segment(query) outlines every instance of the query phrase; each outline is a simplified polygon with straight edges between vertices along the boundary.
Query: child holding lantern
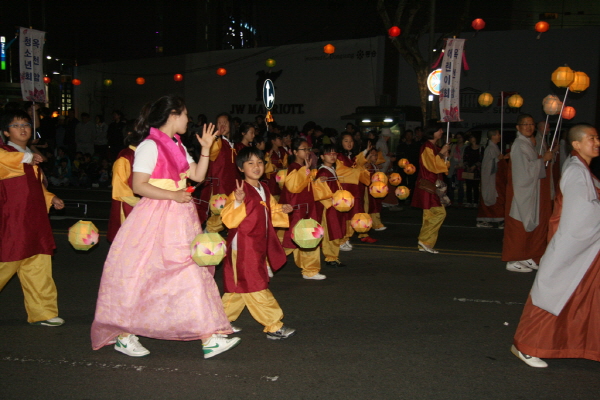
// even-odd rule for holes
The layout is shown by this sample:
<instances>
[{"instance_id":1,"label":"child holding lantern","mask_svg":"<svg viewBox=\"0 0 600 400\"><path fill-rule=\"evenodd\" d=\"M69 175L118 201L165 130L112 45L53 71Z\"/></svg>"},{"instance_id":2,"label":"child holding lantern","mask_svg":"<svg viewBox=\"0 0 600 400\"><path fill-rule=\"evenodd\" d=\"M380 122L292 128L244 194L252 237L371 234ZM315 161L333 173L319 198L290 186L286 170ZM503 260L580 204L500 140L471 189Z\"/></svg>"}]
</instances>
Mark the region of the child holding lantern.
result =
<instances>
[{"instance_id":1,"label":"child holding lantern","mask_svg":"<svg viewBox=\"0 0 600 400\"><path fill-rule=\"evenodd\" d=\"M239 338L227 338L222 335L234 332L223 309L218 289L213 277L215 267L199 267L190 257L190 243L201 231L198 215L191 201L191 193L185 189L187 177L199 183L204 180L208 168L209 150L215 139L214 125L204 126L202 137L195 135L202 148L199 162L195 163L182 146L179 135L186 131L188 119L185 104L180 97L169 95L145 106L136 122L135 136L144 139L137 148L133 169L133 191L143 197L125 221L111 247L103 270L94 322L91 329L92 347L96 350L106 345L115 343L115 350L133 357L145 356L151 353L140 344L136 334L166 340L202 340L204 358L210 358L234 347L240 342Z\"/></svg>"},{"instance_id":2,"label":"child holding lantern","mask_svg":"<svg viewBox=\"0 0 600 400\"><path fill-rule=\"evenodd\" d=\"M365 188L365 211L368 212L372 219L372 229L376 231L382 231L388 228L381 222L381 213L383 198L376 198L371 194L370 187ZM381 151L378 151L374 146L368 154L367 161L365 167L369 172L372 178L375 173L380 172L379 166L385 164L386 160ZM387 178L385 178L384 184L387 185ZM367 234L361 234L359 238L363 237Z\"/></svg>"},{"instance_id":3,"label":"child holding lantern","mask_svg":"<svg viewBox=\"0 0 600 400\"><path fill-rule=\"evenodd\" d=\"M270 192L267 185L259 181L265 169L263 152L253 147L241 149L236 158L236 164L245 179L236 185L236 190L231 194L221 214L223 222L229 230L227 241L227 254L224 264L224 293L222 300L228 319L233 322L237 319L246 306L253 317L265 327L267 339L274 340L286 339L295 333L294 329L284 326L282 321L283 313L278 303L268 288L269 280L267 269L267 261L273 270L277 270L285 264L286 256L273 227L289 227L287 213L292 212L292 207L287 204L279 205Z\"/></svg>"}]
</instances>

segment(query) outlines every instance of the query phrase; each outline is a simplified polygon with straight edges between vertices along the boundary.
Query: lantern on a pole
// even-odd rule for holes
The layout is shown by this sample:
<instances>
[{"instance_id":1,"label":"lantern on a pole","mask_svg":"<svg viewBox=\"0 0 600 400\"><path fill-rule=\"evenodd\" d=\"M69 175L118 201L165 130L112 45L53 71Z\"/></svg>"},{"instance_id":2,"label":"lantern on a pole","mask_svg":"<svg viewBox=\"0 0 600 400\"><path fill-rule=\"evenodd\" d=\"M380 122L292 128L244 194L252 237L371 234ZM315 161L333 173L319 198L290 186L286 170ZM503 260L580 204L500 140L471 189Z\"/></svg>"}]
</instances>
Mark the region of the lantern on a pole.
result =
<instances>
[{"instance_id":1,"label":"lantern on a pole","mask_svg":"<svg viewBox=\"0 0 600 400\"><path fill-rule=\"evenodd\" d=\"M510 108L520 108L523 104L524 101L522 97L518 94L514 94L508 98L507 102Z\"/></svg>"},{"instance_id":2,"label":"lantern on a pole","mask_svg":"<svg viewBox=\"0 0 600 400\"><path fill-rule=\"evenodd\" d=\"M577 71L574 74L574 78L573 82L568 86L569 90L573 92L578 93L585 91L590 85L590 78L585 72Z\"/></svg>"},{"instance_id":3,"label":"lantern on a pole","mask_svg":"<svg viewBox=\"0 0 600 400\"><path fill-rule=\"evenodd\" d=\"M108 87L112 85L113 83L114 82L110 79L105 79L103 82L104 86Z\"/></svg>"},{"instance_id":4,"label":"lantern on a pole","mask_svg":"<svg viewBox=\"0 0 600 400\"><path fill-rule=\"evenodd\" d=\"M173 79L177 82L181 82L183 79L183 75L181 74L175 74Z\"/></svg>"},{"instance_id":5,"label":"lantern on a pole","mask_svg":"<svg viewBox=\"0 0 600 400\"><path fill-rule=\"evenodd\" d=\"M43 82L46 84L49 84L51 82L51 78L46 76L46 77L43 78Z\"/></svg>"},{"instance_id":6,"label":"lantern on a pole","mask_svg":"<svg viewBox=\"0 0 600 400\"><path fill-rule=\"evenodd\" d=\"M562 104L558 97L554 95L549 95L544 98L542 103L544 112L548 115L555 115L559 114Z\"/></svg>"},{"instance_id":7,"label":"lantern on a pole","mask_svg":"<svg viewBox=\"0 0 600 400\"><path fill-rule=\"evenodd\" d=\"M535 28L535 29L538 33L537 39L540 39L542 33L548 31L550 26L548 22L544 21L540 21L536 23Z\"/></svg>"},{"instance_id":8,"label":"lantern on a pole","mask_svg":"<svg viewBox=\"0 0 600 400\"><path fill-rule=\"evenodd\" d=\"M493 97L490 93L486 92L484 92L478 97L478 101L479 105L483 107L487 107L491 105L493 102Z\"/></svg>"},{"instance_id":9,"label":"lantern on a pole","mask_svg":"<svg viewBox=\"0 0 600 400\"><path fill-rule=\"evenodd\" d=\"M554 84L558 87L562 88L566 88L574 81L575 75L573 70L566 65L558 68L552 73L551 79Z\"/></svg>"},{"instance_id":10,"label":"lantern on a pole","mask_svg":"<svg viewBox=\"0 0 600 400\"><path fill-rule=\"evenodd\" d=\"M218 74L216 75L222 76L226 75L227 71L225 68L218 68L216 72Z\"/></svg>"},{"instance_id":11,"label":"lantern on a pole","mask_svg":"<svg viewBox=\"0 0 600 400\"><path fill-rule=\"evenodd\" d=\"M570 120L575 117L576 113L576 111L574 107L568 106L563 108L562 117L564 119Z\"/></svg>"},{"instance_id":12,"label":"lantern on a pole","mask_svg":"<svg viewBox=\"0 0 600 400\"><path fill-rule=\"evenodd\" d=\"M71 82L74 86L78 86L81 85L81 80L75 78L75 80L74 78Z\"/></svg>"},{"instance_id":13,"label":"lantern on a pole","mask_svg":"<svg viewBox=\"0 0 600 400\"><path fill-rule=\"evenodd\" d=\"M145 78L141 77L138 77L136 80L136 84L140 85L144 85L145 83Z\"/></svg>"},{"instance_id":14,"label":"lantern on a pole","mask_svg":"<svg viewBox=\"0 0 600 400\"><path fill-rule=\"evenodd\" d=\"M268 59L267 59L265 63L267 67L271 68L275 67L276 63L276 61L274 59L270 58Z\"/></svg>"}]
</instances>

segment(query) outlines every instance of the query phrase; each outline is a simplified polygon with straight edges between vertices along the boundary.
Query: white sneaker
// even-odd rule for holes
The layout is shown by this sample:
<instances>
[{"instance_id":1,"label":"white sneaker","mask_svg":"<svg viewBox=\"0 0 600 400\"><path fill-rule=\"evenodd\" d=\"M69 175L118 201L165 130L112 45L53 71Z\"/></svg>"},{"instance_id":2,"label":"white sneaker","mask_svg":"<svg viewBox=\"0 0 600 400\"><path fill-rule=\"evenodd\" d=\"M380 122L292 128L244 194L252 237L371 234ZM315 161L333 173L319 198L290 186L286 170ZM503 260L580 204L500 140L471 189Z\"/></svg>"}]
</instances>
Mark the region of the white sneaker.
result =
<instances>
[{"instance_id":1,"label":"white sneaker","mask_svg":"<svg viewBox=\"0 0 600 400\"><path fill-rule=\"evenodd\" d=\"M59 317L55 317L47 320L30 323L30 325L34 325L47 326L55 327L63 325L65 321L61 318Z\"/></svg>"},{"instance_id":2,"label":"white sneaker","mask_svg":"<svg viewBox=\"0 0 600 400\"><path fill-rule=\"evenodd\" d=\"M372 229L375 231L383 231L387 229L387 227L386 226L382 226L382 227Z\"/></svg>"},{"instance_id":3,"label":"white sneaker","mask_svg":"<svg viewBox=\"0 0 600 400\"><path fill-rule=\"evenodd\" d=\"M440 252L426 245L420 241L418 241L418 248L420 252L427 252L433 254L437 254Z\"/></svg>"},{"instance_id":4,"label":"white sneaker","mask_svg":"<svg viewBox=\"0 0 600 400\"><path fill-rule=\"evenodd\" d=\"M532 269L524 265L519 261L514 261L512 262L507 262L506 267L507 271L518 272L523 272L523 273L532 271Z\"/></svg>"},{"instance_id":5,"label":"white sneaker","mask_svg":"<svg viewBox=\"0 0 600 400\"><path fill-rule=\"evenodd\" d=\"M322 280L326 279L326 276L322 274L318 273L314 275L309 277L310 276L302 275L304 279L311 280Z\"/></svg>"},{"instance_id":6,"label":"white sneaker","mask_svg":"<svg viewBox=\"0 0 600 400\"><path fill-rule=\"evenodd\" d=\"M340 245L340 250L343 251L349 251L353 250L353 246L351 245L349 241L347 241Z\"/></svg>"},{"instance_id":7,"label":"white sneaker","mask_svg":"<svg viewBox=\"0 0 600 400\"><path fill-rule=\"evenodd\" d=\"M233 348L238 345L241 341L241 339L237 337L233 338L228 338L217 335L213 335L207 343L202 344L203 348L204 358L206 359L211 358L217 355Z\"/></svg>"},{"instance_id":8,"label":"white sneaker","mask_svg":"<svg viewBox=\"0 0 600 400\"><path fill-rule=\"evenodd\" d=\"M231 323L231 327L233 331L233 333L238 333L242 331L242 328L235 326L232 324Z\"/></svg>"},{"instance_id":9,"label":"white sneaker","mask_svg":"<svg viewBox=\"0 0 600 400\"><path fill-rule=\"evenodd\" d=\"M489 223L485 221L479 221L476 223L476 227L479 228L492 228L492 225Z\"/></svg>"},{"instance_id":10,"label":"white sneaker","mask_svg":"<svg viewBox=\"0 0 600 400\"><path fill-rule=\"evenodd\" d=\"M122 353L132 357L141 357L150 354L148 350L139 343L139 339L136 335L130 334L129 336L125 337L118 336L116 339L116 344L114 345L114 349Z\"/></svg>"},{"instance_id":11,"label":"white sneaker","mask_svg":"<svg viewBox=\"0 0 600 400\"><path fill-rule=\"evenodd\" d=\"M270 266L267 266L268 274L269 278L273 278L274 275L272 270Z\"/></svg>"},{"instance_id":12,"label":"white sneaker","mask_svg":"<svg viewBox=\"0 0 600 400\"><path fill-rule=\"evenodd\" d=\"M537 357L530 356L522 353L513 345L511 347L511 352L516 356L523 361L528 365L535 368L545 368L549 365L546 362L541 359Z\"/></svg>"},{"instance_id":13,"label":"white sneaker","mask_svg":"<svg viewBox=\"0 0 600 400\"><path fill-rule=\"evenodd\" d=\"M539 268L538 264L534 261L531 259L527 259L529 260L520 261L521 264L533 270L538 270Z\"/></svg>"},{"instance_id":14,"label":"white sneaker","mask_svg":"<svg viewBox=\"0 0 600 400\"><path fill-rule=\"evenodd\" d=\"M498 229L504 229L504 222L499 222L498 225Z\"/></svg>"}]
</instances>

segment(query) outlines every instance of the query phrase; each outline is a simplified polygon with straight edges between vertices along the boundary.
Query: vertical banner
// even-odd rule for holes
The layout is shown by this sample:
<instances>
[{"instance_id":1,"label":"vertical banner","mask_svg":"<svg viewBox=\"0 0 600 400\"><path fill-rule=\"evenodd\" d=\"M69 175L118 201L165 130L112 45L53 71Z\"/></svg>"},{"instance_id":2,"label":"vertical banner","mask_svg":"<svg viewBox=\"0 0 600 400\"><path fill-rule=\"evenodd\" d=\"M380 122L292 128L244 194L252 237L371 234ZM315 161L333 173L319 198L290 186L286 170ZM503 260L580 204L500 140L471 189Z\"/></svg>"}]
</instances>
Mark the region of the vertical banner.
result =
<instances>
[{"instance_id":1,"label":"vertical banner","mask_svg":"<svg viewBox=\"0 0 600 400\"><path fill-rule=\"evenodd\" d=\"M22 96L25 101L46 102L45 86L43 82L43 52L45 32L35 30L21 27L19 37L19 50L20 56L19 60L20 66L20 79Z\"/></svg>"},{"instance_id":2,"label":"vertical banner","mask_svg":"<svg viewBox=\"0 0 600 400\"><path fill-rule=\"evenodd\" d=\"M439 103L440 107L440 117L443 122L456 122L461 121L460 116L460 101L459 97L460 89L460 78L462 66L462 58L464 43L465 39L447 39L444 56L442 62L442 73L440 87Z\"/></svg>"}]
</instances>

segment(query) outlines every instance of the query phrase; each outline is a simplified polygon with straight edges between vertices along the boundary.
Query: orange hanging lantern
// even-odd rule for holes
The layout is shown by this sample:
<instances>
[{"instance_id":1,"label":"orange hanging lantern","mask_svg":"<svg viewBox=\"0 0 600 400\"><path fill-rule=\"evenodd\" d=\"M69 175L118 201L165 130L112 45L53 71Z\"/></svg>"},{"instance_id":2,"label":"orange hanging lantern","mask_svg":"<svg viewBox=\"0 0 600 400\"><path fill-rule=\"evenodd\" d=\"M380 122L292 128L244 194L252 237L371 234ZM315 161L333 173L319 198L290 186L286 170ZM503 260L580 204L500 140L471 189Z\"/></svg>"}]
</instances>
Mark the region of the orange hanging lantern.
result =
<instances>
[{"instance_id":1,"label":"orange hanging lantern","mask_svg":"<svg viewBox=\"0 0 600 400\"><path fill-rule=\"evenodd\" d=\"M483 107L487 107L491 105L492 104L494 99L492 95L490 93L486 92L484 92L478 97L478 101L479 105Z\"/></svg>"},{"instance_id":2,"label":"orange hanging lantern","mask_svg":"<svg viewBox=\"0 0 600 400\"><path fill-rule=\"evenodd\" d=\"M570 120L576 116L576 112L575 108L570 106L566 106L563 110L562 117L563 119Z\"/></svg>"},{"instance_id":3,"label":"orange hanging lantern","mask_svg":"<svg viewBox=\"0 0 600 400\"><path fill-rule=\"evenodd\" d=\"M409 159L403 158L398 161L398 165L399 167L404 169L406 166L410 164L408 160Z\"/></svg>"},{"instance_id":4,"label":"orange hanging lantern","mask_svg":"<svg viewBox=\"0 0 600 400\"><path fill-rule=\"evenodd\" d=\"M145 83L145 78L141 77L139 77L136 79L136 83L139 85L144 85Z\"/></svg>"},{"instance_id":5,"label":"orange hanging lantern","mask_svg":"<svg viewBox=\"0 0 600 400\"><path fill-rule=\"evenodd\" d=\"M569 86L574 80L575 75L573 70L566 65L558 68L552 73L551 79L554 84L558 87L564 88Z\"/></svg>"},{"instance_id":6,"label":"orange hanging lantern","mask_svg":"<svg viewBox=\"0 0 600 400\"><path fill-rule=\"evenodd\" d=\"M227 196L224 194L214 194L209 200L209 205L210 209L215 215L219 215L224 207L227 201Z\"/></svg>"},{"instance_id":7,"label":"orange hanging lantern","mask_svg":"<svg viewBox=\"0 0 600 400\"><path fill-rule=\"evenodd\" d=\"M507 102L510 108L520 108L523 104L524 101L522 97L518 94L514 94L508 98Z\"/></svg>"},{"instance_id":8,"label":"orange hanging lantern","mask_svg":"<svg viewBox=\"0 0 600 400\"><path fill-rule=\"evenodd\" d=\"M105 79L103 82L104 86L107 86L108 87L112 85L113 83L114 82L110 79Z\"/></svg>"},{"instance_id":9,"label":"orange hanging lantern","mask_svg":"<svg viewBox=\"0 0 600 400\"><path fill-rule=\"evenodd\" d=\"M353 195L349 191L343 190L338 190L333 194L332 199L332 204L334 208L338 211L343 212L348 212L353 208L355 199Z\"/></svg>"},{"instance_id":10,"label":"orange hanging lantern","mask_svg":"<svg viewBox=\"0 0 600 400\"><path fill-rule=\"evenodd\" d=\"M585 91L590 85L590 80L589 76L585 73L577 70L574 74L574 78L573 82L569 86L569 90L573 92L578 93Z\"/></svg>"},{"instance_id":11,"label":"orange hanging lantern","mask_svg":"<svg viewBox=\"0 0 600 400\"><path fill-rule=\"evenodd\" d=\"M51 82L51 78L46 76L46 77L43 78L43 82L46 84L49 84Z\"/></svg>"},{"instance_id":12,"label":"orange hanging lantern","mask_svg":"<svg viewBox=\"0 0 600 400\"><path fill-rule=\"evenodd\" d=\"M333 54L335 51L335 47L333 45L329 44L328 44L324 46L324 52L329 55Z\"/></svg>"},{"instance_id":13,"label":"orange hanging lantern","mask_svg":"<svg viewBox=\"0 0 600 400\"><path fill-rule=\"evenodd\" d=\"M226 255L226 251L227 249L225 240L217 233L203 233L196 236L190 245L191 257L199 266L209 266L218 265L223 260Z\"/></svg>"},{"instance_id":14,"label":"orange hanging lantern","mask_svg":"<svg viewBox=\"0 0 600 400\"><path fill-rule=\"evenodd\" d=\"M216 75L222 76L226 75L227 71L225 68L218 68L216 72L218 74Z\"/></svg>"},{"instance_id":15,"label":"orange hanging lantern","mask_svg":"<svg viewBox=\"0 0 600 400\"><path fill-rule=\"evenodd\" d=\"M539 33L543 33L547 31L548 31L550 26L548 22L544 21L540 21L535 24L535 30Z\"/></svg>"},{"instance_id":16,"label":"orange hanging lantern","mask_svg":"<svg viewBox=\"0 0 600 400\"><path fill-rule=\"evenodd\" d=\"M267 59L265 63L267 67L271 68L275 67L276 63L276 61L274 59L270 58L268 59Z\"/></svg>"},{"instance_id":17,"label":"orange hanging lantern","mask_svg":"<svg viewBox=\"0 0 600 400\"><path fill-rule=\"evenodd\" d=\"M371 177L371 182L382 182L385 184L387 184L388 180L388 178L386 174L382 172L375 172Z\"/></svg>"},{"instance_id":18,"label":"orange hanging lantern","mask_svg":"<svg viewBox=\"0 0 600 400\"><path fill-rule=\"evenodd\" d=\"M183 75L181 74L175 74L174 77L174 81L179 82L181 82L183 79Z\"/></svg>"},{"instance_id":19,"label":"orange hanging lantern","mask_svg":"<svg viewBox=\"0 0 600 400\"><path fill-rule=\"evenodd\" d=\"M74 86L78 86L81 85L81 80L75 78L75 80L74 78L71 82Z\"/></svg>"},{"instance_id":20,"label":"orange hanging lantern","mask_svg":"<svg viewBox=\"0 0 600 400\"><path fill-rule=\"evenodd\" d=\"M350 223L353 229L357 232L362 233L366 232L370 230L372 226L372 220L371 216L367 213L357 213L351 219Z\"/></svg>"},{"instance_id":21,"label":"orange hanging lantern","mask_svg":"<svg viewBox=\"0 0 600 400\"><path fill-rule=\"evenodd\" d=\"M277 172L275 179L281 189L284 185L285 184L285 180L287 176L287 169L282 169Z\"/></svg>"},{"instance_id":22,"label":"orange hanging lantern","mask_svg":"<svg viewBox=\"0 0 600 400\"><path fill-rule=\"evenodd\" d=\"M396 188L395 193L396 197L401 200L404 200L409 197L410 193L410 190L405 186L400 186Z\"/></svg>"},{"instance_id":23,"label":"orange hanging lantern","mask_svg":"<svg viewBox=\"0 0 600 400\"><path fill-rule=\"evenodd\" d=\"M402 178L400 174L398 173L391 173L389 177L389 183L395 186L399 186L402 181Z\"/></svg>"},{"instance_id":24,"label":"orange hanging lantern","mask_svg":"<svg viewBox=\"0 0 600 400\"><path fill-rule=\"evenodd\" d=\"M383 198L387 196L389 190L387 184L383 182L379 181L377 181L372 183L369 187L369 192L373 198Z\"/></svg>"},{"instance_id":25,"label":"orange hanging lantern","mask_svg":"<svg viewBox=\"0 0 600 400\"><path fill-rule=\"evenodd\" d=\"M472 21L472 27L477 31L481 30L481 29L485 28L485 24L486 25L484 20L480 18L478 18Z\"/></svg>"},{"instance_id":26,"label":"orange hanging lantern","mask_svg":"<svg viewBox=\"0 0 600 400\"><path fill-rule=\"evenodd\" d=\"M309 218L307 219L301 219L293 228L291 236L292 240L301 248L315 248L320 242L324 235L324 229L316 220Z\"/></svg>"},{"instance_id":27,"label":"orange hanging lantern","mask_svg":"<svg viewBox=\"0 0 600 400\"><path fill-rule=\"evenodd\" d=\"M562 103L557 96L553 95L549 95L544 98L542 103L544 112L548 115L556 115L560 113L560 110L562 106Z\"/></svg>"},{"instance_id":28,"label":"orange hanging lantern","mask_svg":"<svg viewBox=\"0 0 600 400\"><path fill-rule=\"evenodd\" d=\"M407 175L412 175L416 172L416 168L413 164L409 164L405 166L404 171Z\"/></svg>"},{"instance_id":29,"label":"orange hanging lantern","mask_svg":"<svg viewBox=\"0 0 600 400\"><path fill-rule=\"evenodd\" d=\"M392 37L397 37L401 34L401 30L400 28L396 26L392 26L388 31L389 36Z\"/></svg>"},{"instance_id":30,"label":"orange hanging lantern","mask_svg":"<svg viewBox=\"0 0 600 400\"><path fill-rule=\"evenodd\" d=\"M84 221L80 220L69 228L68 235L68 239L72 246L77 250L88 250L98 243L99 236L99 232L97 227L93 223L89 221Z\"/></svg>"}]
</instances>

